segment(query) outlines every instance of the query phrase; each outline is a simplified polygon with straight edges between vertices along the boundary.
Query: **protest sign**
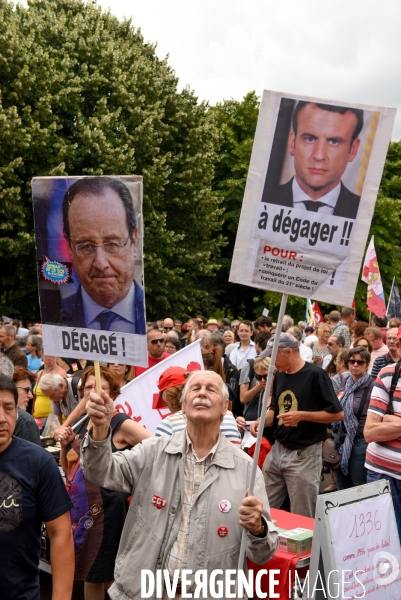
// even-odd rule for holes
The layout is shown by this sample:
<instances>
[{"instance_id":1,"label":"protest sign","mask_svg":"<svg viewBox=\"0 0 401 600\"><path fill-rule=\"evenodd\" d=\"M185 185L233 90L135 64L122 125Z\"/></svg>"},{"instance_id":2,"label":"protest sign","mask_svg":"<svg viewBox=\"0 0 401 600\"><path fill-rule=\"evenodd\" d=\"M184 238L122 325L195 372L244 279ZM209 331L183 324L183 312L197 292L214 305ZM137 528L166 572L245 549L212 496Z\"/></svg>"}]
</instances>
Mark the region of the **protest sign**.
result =
<instances>
[{"instance_id":1,"label":"protest sign","mask_svg":"<svg viewBox=\"0 0 401 600\"><path fill-rule=\"evenodd\" d=\"M353 488L318 496L309 573L303 585L303 598L318 600L330 598L380 598L380 600L392 600L400 597L401 565L401 550L389 484L385 479Z\"/></svg>"},{"instance_id":2,"label":"protest sign","mask_svg":"<svg viewBox=\"0 0 401 600\"><path fill-rule=\"evenodd\" d=\"M230 274L230 281L272 291L282 292L326 302L332 302L334 289L337 304L351 305L358 276L363 252L373 213L395 114L395 109L304 97L264 91L262 100Z\"/></svg>"},{"instance_id":3,"label":"protest sign","mask_svg":"<svg viewBox=\"0 0 401 600\"><path fill-rule=\"evenodd\" d=\"M142 178L135 176L115 177L37 177L32 180L32 188L36 241L38 283L45 354L147 366L146 330L143 267Z\"/></svg>"},{"instance_id":4,"label":"protest sign","mask_svg":"<svg viewBox=\"0 0 401 600\"><path fill-rule=\"evenodd\" d=\"M200 343L200 339L185 347L146 371L124 386L115 402L115 408L129 416L147 428L150 432L155 433L157 427L161 420L170 414L170 410L160 402L157 384L161 374L169 367L181 367L189 371L203 370L203 363Z\"/></svg>"},{"instance_id":5,"label":"protest sign","mask_svg":"<svg viewBox=\"0 0 401 600\"><path fill-rule=\"evenodd\" d=\"M391 495L386 493L380 499L374 498L367 499L362 503L355 503L330 510L328 514L332 535L337 540L333 547L334 557L337 570L346 572L344 587L345 596L352 597L364 597L380 590L378 596L382 600L392 600L395 592L399 591L401 578L399 567L401 563L401 552Z\"/></svg>"}]
</instances>

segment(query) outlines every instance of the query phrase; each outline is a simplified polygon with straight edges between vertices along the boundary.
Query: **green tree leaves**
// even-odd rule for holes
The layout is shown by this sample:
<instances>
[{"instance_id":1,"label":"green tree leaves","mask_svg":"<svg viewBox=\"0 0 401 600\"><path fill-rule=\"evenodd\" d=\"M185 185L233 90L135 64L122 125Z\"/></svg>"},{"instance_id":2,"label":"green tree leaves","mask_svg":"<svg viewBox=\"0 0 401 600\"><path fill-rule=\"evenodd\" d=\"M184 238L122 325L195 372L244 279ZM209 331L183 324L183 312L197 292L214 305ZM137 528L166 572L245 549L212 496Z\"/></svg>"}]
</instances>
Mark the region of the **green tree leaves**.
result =
<instances>
[{"instance_id":1,"label":"green tree leaves","mask_svg":"<svg viewBox=\"0 0 401 600\"><path fill-rule=\"evenodd\" d=\"M2 312L38 318L30 181L33 176L59 175L136 174L144 176L145 267L148 317L153 318L172 310L178 315L211 308L211 299L202 280L217 271L218 261L209 261L210 255L217 257L224 238L220 234L220 199L211 190L218 132L204 104L200 103L189 89L177 92L177 78L165 60L158 59L151 44L145 43L141 34L128 20L121 22L92 3L85 3L78 0L31 0L27 9L4 1L0 2L0 18L3 25L0 34L0 254L2 265L0 295Z\"/></svg>"}]
</instances>

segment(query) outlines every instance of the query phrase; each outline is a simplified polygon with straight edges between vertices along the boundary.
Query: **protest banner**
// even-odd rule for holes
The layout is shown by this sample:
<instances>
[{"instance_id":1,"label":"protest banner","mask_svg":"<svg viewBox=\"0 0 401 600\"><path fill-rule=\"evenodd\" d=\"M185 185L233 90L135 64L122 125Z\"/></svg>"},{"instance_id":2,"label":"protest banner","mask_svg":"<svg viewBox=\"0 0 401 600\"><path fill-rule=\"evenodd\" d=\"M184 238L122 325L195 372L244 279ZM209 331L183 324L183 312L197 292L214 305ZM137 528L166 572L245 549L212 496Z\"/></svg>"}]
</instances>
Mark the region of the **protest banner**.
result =
<instances>
[{"instance_id":1,"label":"protest banner","mask_svg":"<svg viewBox=\"0 0 401 600\"><path fill-rule=\"evenodd\" d=\"M142 178L135 176L115 177L37 177L32 180L32 191L35 226L38 283L45 353L50 355L106 361L147 366L147 355L143 263Z\"/></svg>"},{"instance_id":2,"label":"protest banner","mask_svg":"<svg viewBox=\"0 0 401 600\"><path fill-rule=\"evenodd\" d=\"M170 414L169 409L160 402L157 384L161 374L169 367L181 367L189 371L204 370L200 342L199 340L185 347L146 371L124 386L121 390L120 394L115 401L115 409L131 417L145 427L152 433L155 433L157 427L161 420Z\"/></svg>"},{"instance_id":3,"label":"protest banner","mask_svg":"<svg viewBox=\"0 0 401 600\"><path fill-rule=\"evenodd\" d=\"M265 91L262 100L230 274L230 281L261 289L282 292L331 303L335 289L336 303L350 306L353 299L363 252L372 217L396 110L391 108L347 103Z\"/></svg>"}]
</instances>

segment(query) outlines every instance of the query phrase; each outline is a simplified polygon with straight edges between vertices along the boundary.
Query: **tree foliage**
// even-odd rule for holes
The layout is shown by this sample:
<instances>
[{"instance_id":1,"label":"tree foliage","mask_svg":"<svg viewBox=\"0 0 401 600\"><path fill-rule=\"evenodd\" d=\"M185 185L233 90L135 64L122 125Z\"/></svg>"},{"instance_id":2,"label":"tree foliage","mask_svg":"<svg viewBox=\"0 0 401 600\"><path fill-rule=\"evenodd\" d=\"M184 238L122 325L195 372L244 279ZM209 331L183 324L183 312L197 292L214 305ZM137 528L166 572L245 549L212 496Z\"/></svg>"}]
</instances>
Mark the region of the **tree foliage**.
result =
<instances>
[{"instance_id":1,"label":"tree foliage","mask_svg":"<svg viewBox=\"0 0 401 600\"><path fill-rule=\"evenodd\" d=\"M0 0L0 218L0 250L1 270L0 305L2 312L32 318L38 316L33 224L30 181L33 176L61 175L138 174L144 177L145 269L148 317L155 317L172 310L178 315L210 310L211 298L205 283L218 267L217 258L224 238L219 234L221 213L218 197L211 190L218 133L204 103L200 104L190 89L177 92L177 78L165 60L158 59L153 45L145 43L139 30L135 30L130 20L121 22L92 3L75 0L31 0L26 8Z\"/></svg>"},{"instance_id":2,"label":"tree foliage","mask_svg":"<svg viewBox=\"0 0 401 600\"><path fill-rule=\"evenodd\" d=\"M242 101L228 100L218 104L210 109L220 133L219 151L217 157L213 187L222 203L223 213L221 221L221 231L228 244L222 249L219 261L221 268L213 279L213 285L217 291L217 300L225 315L229 314L234 317L253 318L255 309L262 301L264 295L262 291L246 286L231 283L228 281L247 176L259 109L259 100L255 92L249 92Z\"/></svg>"},{"instance_id":3,"label":"tree foliage","mask_svg":"<svg viewBox=\"0 0 401 600\"><path fill-rule=\"evenodd\" d=\"M39 317L30 181L33 176L60 175L135 174L144 176L145 271L148 317L153 318L169 313L178 316L210 312L217 304L225 315L254 318L266 306L277 316L280 294L229 283L228 279L259 109L259 100L254 91L247 94L242 101L228 100L210 108L198 100L190 90L177 91L177 78L167 62L156 57L154 46L145 42L130 20L120 21L91 2L79 0L31 0L26 8L0 0L0 231L0 312L33 319ZM388 296L394 274L400 280L401 224L401 142L393 142L390 146L369 238L374 235L385 291ZM366 285L359 281L356 294L358 315L366 317ZM288 309L297 319L303 318L305 300L290 296Z\"/></svg>"}]
</instances>

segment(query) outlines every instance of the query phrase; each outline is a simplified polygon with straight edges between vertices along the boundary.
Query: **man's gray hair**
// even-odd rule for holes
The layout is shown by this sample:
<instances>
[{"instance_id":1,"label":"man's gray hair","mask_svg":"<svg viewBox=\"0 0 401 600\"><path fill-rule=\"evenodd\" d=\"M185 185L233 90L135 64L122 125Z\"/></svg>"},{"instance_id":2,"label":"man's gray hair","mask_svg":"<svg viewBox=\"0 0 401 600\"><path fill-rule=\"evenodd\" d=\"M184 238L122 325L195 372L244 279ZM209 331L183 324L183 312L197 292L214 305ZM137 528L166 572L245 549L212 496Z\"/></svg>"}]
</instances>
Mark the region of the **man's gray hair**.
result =
<instances>
[{"instance_id":1,"label":"man's gray hair","mask_svg":"<svg viewBox=\"0 0 401 600\"><path fill-rule=\"evenodd\" d=\"M11 379L13 378L14 369L14 365L10 359L8 357L4 356L0 356L0 372Z\"/></svg>"},{"instance_id":2,"label":"man's gray hair","mask_svg":"<svg viewBox=\"0 0 401 600\"><path fill-rule=\"evenodd\" d=\"M207 330L205 329L201 329L196 333L195 338L195 340L207 338L210 334L211 333Z\"/></svg>"},{"instance_id":3,"label":"man's gray hair","mask_svg":"<svg viewBox=\"0 0 401 600\"><path fill-rule=\"evenodd\" d=\"M12 336L14 339L17 331L15 327L12 325L8 324L4 324L0 327L4 329L7 336Z\"/></svg>"},{"instance_id":4,"label":"man's gray hair","mask_svg":"<svg viewBox=\"0 0 401 600\"><path fill-rule=\"evenodd\" d=\"M300 341L302 340L302 332L299 328L294 326L295 327L289 328L293 331L292 335Z\"/></svg>"},{"instance_id":5,"label":"man's gray hair","mask_svg":"<svg viewBox=\"0 0 401 600\"><path fill-rule=\"evenodd\" d=\"M229 394L228 389L226 385L220 376L220 375L212 371L197 370L192 372L191 373L188 378L183 389L180 401L181 405L185 402L186 396L188 392L191 381L196 375L204 375L206 374L215 377L218 381L221 387L222 399L223 403L229 399Z\"/></svg>"},{"instance_id":6,"label":"man's gray hair","mask_svg":"<svg viewBox=\"0 0 401 600\"><path fill-rule=\"evenodd\" d=\"M285 332L290 328L294 326L294 321L292 317L288 315L284 315L283 320L282 327L282 331Z\"/></svg>"},{"instance_id":7,"label":"man's gray hair","mask_svg":"<svg viewBox=\"0 0 401 600\"><path fill-rule=\"evenodd\" d=\"M42 391L47 390L56 390L64 383L64 378L60 375L56 373L46 373L41 377L40 382L40 387Z\"/></svg>"}]
</instances>

